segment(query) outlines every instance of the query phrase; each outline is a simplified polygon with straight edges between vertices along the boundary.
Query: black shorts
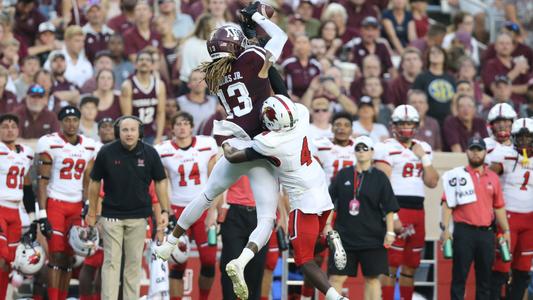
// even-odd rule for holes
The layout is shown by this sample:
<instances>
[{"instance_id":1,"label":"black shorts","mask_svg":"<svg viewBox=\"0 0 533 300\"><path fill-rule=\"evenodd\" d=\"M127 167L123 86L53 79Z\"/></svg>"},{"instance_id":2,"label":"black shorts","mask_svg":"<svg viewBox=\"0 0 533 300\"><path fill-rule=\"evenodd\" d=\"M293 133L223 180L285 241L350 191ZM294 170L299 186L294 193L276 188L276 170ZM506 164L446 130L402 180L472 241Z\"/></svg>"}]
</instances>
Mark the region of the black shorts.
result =
<instances>
[{"instance_id":1,"label":"black shorts","mask_svg":"<svg viewBox=\"0 0 533 300\"><path fill-rule=\"evenodd\" d=\"M384 248L377 249L346 251L347 257L347 263L345 269L339 271L336 267L333 259L333 255L329 255L328 260L328 275L341 275L345 276L356 277L359 264L361 265L363 276L374 277L383 274L388 274L388 267L387 250Z\"/></svg>"}]
</instances>

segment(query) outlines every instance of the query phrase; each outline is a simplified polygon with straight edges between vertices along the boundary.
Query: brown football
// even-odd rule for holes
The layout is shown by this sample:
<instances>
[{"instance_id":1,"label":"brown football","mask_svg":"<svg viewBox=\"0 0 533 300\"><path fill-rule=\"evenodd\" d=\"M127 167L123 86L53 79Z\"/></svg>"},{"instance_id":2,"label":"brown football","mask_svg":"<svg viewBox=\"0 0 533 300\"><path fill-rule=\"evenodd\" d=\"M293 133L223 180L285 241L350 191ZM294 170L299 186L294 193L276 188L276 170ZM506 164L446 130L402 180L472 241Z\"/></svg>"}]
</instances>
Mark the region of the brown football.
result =
<instances>
[{"instance_id":1,"label":"brown football","mask_svg":"<svg viewBox=\"0 0 533 300\"><path fill-rule=\"evenodd\" d=\"M261 2L258 8L258 12L267 18L271 18L273 15L275 11L274 8L269 5L266 4Z\"/></svg>"}]
</instances>

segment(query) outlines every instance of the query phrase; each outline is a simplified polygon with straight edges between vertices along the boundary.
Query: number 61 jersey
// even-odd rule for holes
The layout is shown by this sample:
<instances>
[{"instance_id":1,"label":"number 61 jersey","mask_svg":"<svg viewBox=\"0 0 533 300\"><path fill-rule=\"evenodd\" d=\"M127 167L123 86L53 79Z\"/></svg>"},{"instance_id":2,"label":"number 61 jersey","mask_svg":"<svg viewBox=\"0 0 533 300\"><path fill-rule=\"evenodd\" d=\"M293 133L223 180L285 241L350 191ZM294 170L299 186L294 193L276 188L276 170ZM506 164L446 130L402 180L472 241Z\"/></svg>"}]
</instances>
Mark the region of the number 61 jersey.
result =
<instances>
[{"instance_id":1,"label":"number 61 jersey","mask_svg":"<svg viewBox=\"0 0 533 300\"><path fill-rule=\"evenodd\" d=\"M77 202L82 201L83 183L84 172L88 164L96 155L96 142L93 140L84 136L78 135L78 141L76 145L69 143L62 134L54 133L42 137L38 140L36 153L47 156L52 160L52 167L50 179L47 188L47 197L67 202Z\"/></svg>"},{"instance_id":2,"label":"number 61 jersey","mask_svg":"<svg viewBox=\"0 0 533 300\"><path fill-rule=\"evenodd\" d=\"M16 145L16 149L12 150L3 143L0 142L0 205L18 210L19 203L23 198L23 192L24 178L28 173L33 163L34 154L32 149L28 146Z\"/></svg>"}]
</instances>

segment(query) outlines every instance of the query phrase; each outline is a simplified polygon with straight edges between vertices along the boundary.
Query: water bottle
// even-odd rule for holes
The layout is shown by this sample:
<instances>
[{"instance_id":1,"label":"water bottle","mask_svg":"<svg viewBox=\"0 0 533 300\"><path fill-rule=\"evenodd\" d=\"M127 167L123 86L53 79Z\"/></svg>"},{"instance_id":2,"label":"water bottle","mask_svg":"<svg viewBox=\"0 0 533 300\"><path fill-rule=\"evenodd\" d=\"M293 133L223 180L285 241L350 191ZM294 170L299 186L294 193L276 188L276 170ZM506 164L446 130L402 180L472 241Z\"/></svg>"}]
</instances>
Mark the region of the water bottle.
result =
<instances>
[{"instance_id":1,"label":"water bottle","mask_svg":"<svg viewBox=\"0 0 533 300\"><path fill-rule=\"evenodd\" d=\"M445 259L452 259L453 256L452 241L451 239L447 239L444 243L443 248L443 254Z\"/></svg>"},{"instance_id":2,"label":"water bottle","mask_svg":"<svg viewBox=\"0 0 533 300\"><path fill-rule=\"evenodd\" d=\"M217 238L216 225L211 225L208 230L207 234L207 238L208 246L216 246L217 244Z\"/></svg>"},{"instance_id":3,"label":"water bottle","mask_svg":"<svg viewBox=\"0 0 533 300\"><path fill-rule=\"evenodd\" d=\"M283 251L288 250L288 244L287 242L285 233L282 227L278 227L276 230L276 234L278 242L278 247L280 251Z\"/></svg>"},{"instance_id":4,"label":"water bottle","mask_svg":"<svg viewBox=\"0 0 533 300\"><path fill-rule=\"evenodd\" d=\"M511 256L509 248L509 246L506 240L501 233L500 235L499 233L498 238L499 248L501 257L503 262L510 262L511 260Z\"/></svg>"}]
</instances>

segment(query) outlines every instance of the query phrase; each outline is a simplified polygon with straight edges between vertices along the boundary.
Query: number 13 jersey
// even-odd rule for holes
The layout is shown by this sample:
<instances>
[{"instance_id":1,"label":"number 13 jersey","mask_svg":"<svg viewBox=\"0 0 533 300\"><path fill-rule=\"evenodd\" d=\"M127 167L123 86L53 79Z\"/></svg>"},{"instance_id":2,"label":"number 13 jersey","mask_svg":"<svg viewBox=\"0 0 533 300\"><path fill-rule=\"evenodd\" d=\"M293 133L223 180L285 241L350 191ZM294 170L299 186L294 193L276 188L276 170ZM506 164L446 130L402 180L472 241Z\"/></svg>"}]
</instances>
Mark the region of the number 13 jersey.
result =
<instances>
[{"instance_id":1,"label":"number 13 jersey","mask_svg":"<svg viewBox=\"0 0 533 300\"><path fill-rule=\"evenodd\" d=\"M50 178L47 188L47 197L67 202L77 202L82 201L83 183L84 173L89 162L95 158L96 154L96 142L93 140L84 136L78 135L78 143L74 145L68 142L61 133L54 133L41 137L38 141L36 151L39 155L47 155L52 161L52 166Z\"/></svg>"},{"instance_id":2,"label":"number 13 jersey","mask_svg":"<svg viewBox=\"0 0 533 300\"><path fill-rule=\"evenodd\" d=\"M34 156L33 150L27 146L17 145L16 151L9 149L5 144L0 142L0 205L3 206L16 209L19 207L19 203L23 198L23 192L24 178L28 173L32 165Z\"/></svg>"}]
</instances>

